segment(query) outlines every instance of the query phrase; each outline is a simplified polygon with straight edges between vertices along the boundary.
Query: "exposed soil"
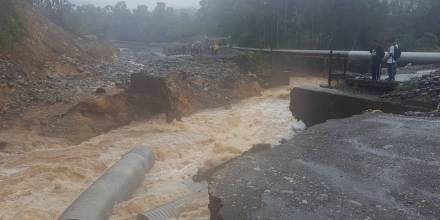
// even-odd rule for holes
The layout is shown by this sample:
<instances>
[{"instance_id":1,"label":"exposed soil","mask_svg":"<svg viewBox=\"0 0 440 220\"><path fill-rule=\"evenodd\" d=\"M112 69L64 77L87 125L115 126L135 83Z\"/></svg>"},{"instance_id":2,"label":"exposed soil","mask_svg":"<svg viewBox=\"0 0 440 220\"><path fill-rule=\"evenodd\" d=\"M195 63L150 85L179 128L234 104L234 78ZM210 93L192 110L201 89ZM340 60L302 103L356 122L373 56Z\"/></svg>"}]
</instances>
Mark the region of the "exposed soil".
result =
<instances>
[{"instance_id":1,"label":"exposed soil","mask_svg":"<svg viewBox=\"0 0 440 220\"><path fill-rule=\"evenodd\" d=\"M141 96L148 94L153 98L154 106L164 109L169 116L169 120L179 119L183 116L187 116L199 110L207 108L212 108L230 104L234 102L248 97L260 95L262 89L254 77L247 75L242 75L237 69L237 65L228 61L221 60L219 61L215 60L211 65L217 66L215 72L206 67L205 73L182 72L175 72L159 76L155 76L144 72L132 75L131 80L131 85L129 89L129 94Z\"/></svg>"},{"instance_id":2,"label":"exposed soil","mask_svg":"<svg viewBox=\"0 0 440 220\"><path fill-rule=\"evenodd\" d=\"M91 39L87 39L74 35L55 24L29 7L29 5L19 3L18 11L25 29L25 35L13 46L13 50L0 53L0 58L16 64L20 65L28 77L34 79L45 79L49 77L69 76L91 71L91 67L99 62L106 61L111 61L114 54L117 53L117 49L108 44Z\"/></svg>"},{"instance_id":3,"label":"exposed soil","mask_svg":"<svg viewBox=\"0 0 440 220\"><path fill-rule=\"evenodd\" d=\"M50 21L36 12L25 4L17 3L20 16L26 33L13 46L13 50L0 51L0 114L1 128L7 128L11 121L15 122L30 112L34 114L41 109L50 106L70 103L82 98L84 94L89 94L88 88L93 89L114 84L115 80L108 80L102 74L101 65L113 60L118 50L109 44L76 36ZM53 112L50 109L47 113Z\"/></svg>"},{"instance_id":4,"label":"exposed soil","mask_svg":"<svg viewBox=\"0 0 440 220\"><path fill-rule=\"evenodd\" d=\"M168 121L178 120L199 110L228 105L245 98L260 95L262 90L257 75L245 71L235 57L226 56L218 57L198 57L184 56L164 57L155 46L135 49L121 48L119 55L112 63L89 66L95 72L65 77L50 77L46 79L27 79L23 70L17 65L10 65L9 69L16 68L16 72L25 76L17 75L12 89L6 85L4 90L7 95L2 101L0 107L1 128L4 132L11 130L19 130L49 137L66 139L71 143L77 144L108 131L126 125L135 120L144 120L160 113L166 113ZM17 149L29 149L27 148L17 147ZM4 64L9 65L9 61Z\"/></svg>"}]
</instances>

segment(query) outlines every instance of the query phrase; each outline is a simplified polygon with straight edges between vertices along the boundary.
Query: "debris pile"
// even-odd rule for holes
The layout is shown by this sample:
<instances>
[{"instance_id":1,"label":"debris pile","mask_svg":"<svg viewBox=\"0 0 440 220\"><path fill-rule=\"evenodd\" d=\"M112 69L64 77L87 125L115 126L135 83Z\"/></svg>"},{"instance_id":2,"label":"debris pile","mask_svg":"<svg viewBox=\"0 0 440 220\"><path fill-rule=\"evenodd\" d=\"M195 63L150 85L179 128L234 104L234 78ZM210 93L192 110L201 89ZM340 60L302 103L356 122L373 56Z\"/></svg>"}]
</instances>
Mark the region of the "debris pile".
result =
<instances>
[{"instance_id":1,"label":"debris pile","mask_svg":"<svg viewBox=\"0 0 440 220\"><path fill-rule=\"evenodd\" d=\"M2 75L0 77L0 88L4 88L4 92L0 94L0 98L3 94L3 99L0 99L0 118L4 120L7 119L11 119L15 116L19 116L25 112L28 109L34 106L51 105L65 103L75 102L83 96L89 96L99 88L110 88L127 87L127 81L129 76L120 75L96 76L92 77L88 76L75 76L63 78L53 78L28 80L24 75L20 75L13 73L14 78ZM7 73L10 73L10 67Z\"/></svg>"},{"instance_id":2,"label":"debris pile","mask_svg":"<svg viewBox=\"0 0 440 220\"><path fill-rule=\"evenodd\" d=\"M37 131L40 135L67 139L73 143L78 143L113 129L126 125L135 120L147 119L155 115L165 113L168 121L182 118L202 109L224 106L245 98L259 95L262 90L254 74L243 74L239 66L232 58L218 57L163 57L150 53L126 49L122 49L119 57L112 63L86 67L95 71L67 77L48 77L44 79L27 79L14 81L14 88L0 103L1 108L0 112L1 124L2 128L10 128L19 126Z\"/></svg>"},{"instance_id":3,"label":"debris pile","mask_svg":"<svg viewBox=\"0 0 440 220\"><path fill-rule=\"evenodd\" d=\"M440 103L440 71L426 75L403 82L396 91L382 96L382 98L388 100L397 101L408 104L412 105L416 105L437 109Z\"/></svg>"}]
</instances>

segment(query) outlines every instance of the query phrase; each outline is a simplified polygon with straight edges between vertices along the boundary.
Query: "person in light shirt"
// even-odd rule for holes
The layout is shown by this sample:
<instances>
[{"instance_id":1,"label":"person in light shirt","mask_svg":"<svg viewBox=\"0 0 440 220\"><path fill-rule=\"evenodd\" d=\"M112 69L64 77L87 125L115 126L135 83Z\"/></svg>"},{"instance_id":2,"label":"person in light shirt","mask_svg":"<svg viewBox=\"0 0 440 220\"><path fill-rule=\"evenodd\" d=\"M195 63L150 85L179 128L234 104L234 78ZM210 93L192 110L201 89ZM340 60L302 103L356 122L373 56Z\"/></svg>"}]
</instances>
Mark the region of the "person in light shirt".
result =
<instances>
[{"instance_id":1,"label":"person in light shirt","mask_svg":"<svg viewBox=\"0 0 440 220\"><path fill-rule=\"evenodd\" d=\"M388 52L387 56L385 58L387 65L388 72L388 76L387 80L394 81L395 81L395 77L397 73L397 59L395 56L398 49L398 44L393 40L388 40L387 43L389 45Z\"/></svg>"}]
</instances>

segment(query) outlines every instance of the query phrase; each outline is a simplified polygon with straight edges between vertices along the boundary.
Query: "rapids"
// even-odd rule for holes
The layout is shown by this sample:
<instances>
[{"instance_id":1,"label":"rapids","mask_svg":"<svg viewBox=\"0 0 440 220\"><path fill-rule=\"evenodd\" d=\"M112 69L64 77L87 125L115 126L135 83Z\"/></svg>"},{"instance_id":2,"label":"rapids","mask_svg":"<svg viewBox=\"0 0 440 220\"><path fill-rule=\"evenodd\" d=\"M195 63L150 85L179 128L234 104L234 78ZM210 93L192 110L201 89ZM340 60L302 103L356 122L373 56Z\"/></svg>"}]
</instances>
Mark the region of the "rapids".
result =
<instances>
[{"instance_id":1,"label":"rapids","mask_svg":"<svg viewBox=\"0 0 440 220\"><path fill-rule=\"evenodd\" d=\"M201 111L179 121L167 124L163 115L158 116L149 121L137 122L96 137L76 146L44 147L46 143L38 136L39 144L43 146L27 152L18 154L0 154L0 220L20 219L25 220L37 219L41 220L56 219L69 204L89 185L125 153L137 145L144 145L152 149L156 157L156 165L146 176L144 183L130 200L122 203L114 208L112 219L134 219L135 215L172 201L206 186L194 183L192 179L199 169L220 164L237 156L251 148L254 144L265 143L276 145L284 138L289 139L299 130L304 129L304 125L293 118L289 110L289 90L296 85L317 85L326 79L307 77L294 77L290 86L266 90L262 96L250 98L225 107ZM208 194L207 196L188 205L179 219L209 219L208 202ZM48 140L53 146L54 140Z\"/></svg>"}]
</instances>

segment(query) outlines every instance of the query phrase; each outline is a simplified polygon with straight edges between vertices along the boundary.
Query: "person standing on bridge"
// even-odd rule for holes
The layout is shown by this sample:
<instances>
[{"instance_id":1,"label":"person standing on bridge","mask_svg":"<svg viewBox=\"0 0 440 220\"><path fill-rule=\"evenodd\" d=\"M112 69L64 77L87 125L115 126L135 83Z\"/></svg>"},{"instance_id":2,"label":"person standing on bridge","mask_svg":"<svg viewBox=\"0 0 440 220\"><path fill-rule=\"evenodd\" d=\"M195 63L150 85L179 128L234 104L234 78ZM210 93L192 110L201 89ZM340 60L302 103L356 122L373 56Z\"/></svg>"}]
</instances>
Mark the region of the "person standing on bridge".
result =
<instances>
[{"instance_id":1,"label":"person standing on bridge","mask_svg":"<svg viewBox=\"0 0 440 220\"><path fill-rule=\"evenodd\" d=\"M372 64L371 68L372 74L372 80L380 80L381 76L381 68L382 62L385 56L385 52L384 49L379 42L380 41L375 41L374 43L374 47L370 52L372 55Z\"/></svg>"},{"instance_id":2,"label":"person standing on bridge","mask_svg":"<svg viewBox=\"0 0 440 220\"><path fill-rule=\"evenodd\" d=\"M389 40L388 39L387 44L391 46L389 46L388 53L386 58L388 73L389 76L388 76L387 80L394 81L395 81L395 77L397 73L397 61L398 57L397 53L399 50L398 44L393 40Z\"/></svg>"},{"instance_id":3,"label":"person standing on bridge","mask_svg":"<svg viewBox=\"0 0 440 220\"><path fill-rule=\"evenodd\" d=\"M214 40L213 41L211 46L212 48L211 47L212 51L212 55L214 56L217 56L218 52L220 48L220 42L216 39Z\"/></svg>"}]
</instances>

